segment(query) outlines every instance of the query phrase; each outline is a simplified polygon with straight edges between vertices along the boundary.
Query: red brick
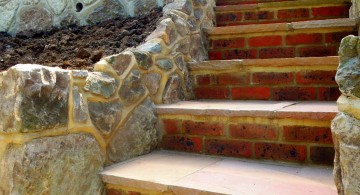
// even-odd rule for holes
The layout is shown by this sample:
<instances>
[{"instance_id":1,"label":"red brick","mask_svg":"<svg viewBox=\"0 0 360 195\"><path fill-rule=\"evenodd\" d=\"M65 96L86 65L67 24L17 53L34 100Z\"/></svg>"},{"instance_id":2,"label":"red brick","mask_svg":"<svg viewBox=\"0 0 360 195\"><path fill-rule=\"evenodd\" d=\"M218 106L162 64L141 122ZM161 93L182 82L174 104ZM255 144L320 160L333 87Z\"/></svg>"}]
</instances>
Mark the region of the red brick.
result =
<instances>
[{"instance_id":1,"label":"red brick","mask_svg":"<svg viewBox=\"0 0 360 195\"><path fill-rule=\"evenodd\" d=\"M303 8L301 9L291 9L283 10L279 10L277 15L279 19L285 19L302 18L310 18L309 9Z\"/></svg>"},{"instance_id":2,"label":"red brick","mask_svg":"<svg viewBox=\"0 0 360 195\"><path fill-rule=\"evenodd\" d=\"M202 150L202 139L198 137L190 137L178 136L170 135L166 135L163 137L162 144L162 148L170 150L176 150L189 152L193 152L200 153Z\"/></svg>"},{"instance_id":3,"label":"red brick","mask_svg":"<svg viewBox=\"0 0 360 195\"><path fill-rule=\"evenodd\" d=\"M249 82L249 74L245 73L225 73L217 75L217 80L218 84L223 85L235 85L248 84Z\"/></svg>"},{"instance_id":4,"label":"red brick","mask_svg":"<svg viewBox=\"0 0 360 195\"><path fill-rule=\"evenodd\" d=\"M274 88L271 90L271 94L272 100L282 101L283 100L316 100L316 88L312 87L286 87L282 88Z\"/></svg>"},{"instance_id":5,"label":"red brick","mask_svg":"<svg viewBox=\"0 0 360 195\"><path fill-rule=\"evenodd\" d=\"M244 157L249 158L252 156L252 152L251 143L247 142L238 141L226 140L212 139L208 139L210 140L205 140L205 149L204 149L206 154L216 155L220 155L236 157Z\"/></svg>"},{"instance_id":6,"label":"red brick","mask_svg":"<svg viewBox=\"0 0 360 195\"><path fill-rule=\"evenodd\" d=\"M312 11L313 17L348 17L349 8L346 6L331 6L333 7L328 7L312 8Z\"/></svg>"},{"instance_id":7,"label":"red brick","mask_svg":"<svg viewBox=\"0 0 360 195\"><path fill-rule=\"evenodd\" d=\"M300 145L288 145L284 144L266 143L255 143L255 157L258 158L269 159L278 160L293 161L297 161L304 162L306 159L306 146Z\"/></svg>"},{"instance_id":8,"label":"red brick","mask_svg":"<svg viewBox=\"0 0 360 195\"><path fill-rule=\"evenodd\" d=\"M298 142L317 143L327 143L332 144L332 136L331 129L328 127L319 127L299 126L284 126L283 129L283 140L286 141Z\"/></svg>"},{"instance_id":9,"label":"red brick","mask_svg":"<svg viewBox=\"0 0 360 195\"><path fill-rule=\"evenodd\" d=\"M259 50L259 58L263 59L274 58L290 58L295 57L295 48L291 47L289 48L264 48Z\"/></svg>"},{"instance_id":10,"label":"red brick","mask_svg":"<svg viewBox=\"0 0 360 195\"><path fill-rule=\"evenodd\" d=\"M128 191L127 195L142 195L140 192L130 191Z\"/></svg>"},{"instance_id":11,"label":"red brick","mask_svg":"<svg viewBox=\"0 0 360 195\"><path fill-rule=\"evenodd\" d=\"M329 84L336 85L335 79L336 71L309 71L307 72L298 72L296 76L296 82L299 84Z\"/></svg>"},{"instance_id":12,"label":"red brick","mask_svg":"<svg viewBox=\"0 0 360 195\"><path fill-rule=\"evenodd\" d=\"M127 193L123 191L122 190L112 189L111 189L106 189L106 194L109 195L124 195Z\"/></svg>"},{"instance_id":13,"label":"red brick","mask_svg":"<svg viewBox=\"0 0 360 195\"><path fill-rule=\"evenodd\" d=\"M217 123L211 122L196 122L188 120L184 121L183 122L182 127L184 132L187 134L196 135L201 135L218 136L223 135L224 128L224 124Z\"/></svg>"},{"instance_id":14,"label":"red brick","mask_svg":"<svg viewBox=\"0 0 360 195\"><path fill-rule=\"evenodd\" d=\"M299 57L313 57L330 56L336 56L337 54L337 48L339 47L333 46L308 46L310 47L305 47L299 48Z\"/></svg>"},{"instance_id":15,"label":"red brick","mask_svg":"<svg viewBox=\"0 0 360 195\"><path fill-rule=\"evenodd\" d=\"M196 78L196 84L199 85L210 85L211 83L211 75L197 75Z\"/></svg>"},{"instance_id":16,"label":"red brick","mask_svg":"<svg viewBox=\"0 0 360 195\"><path fill-rule=\"evenodd\" d=\"M341 94L341 93L338 87L320 87L318 93L318 98L319 100L328 101L334 101L338 99Z\"/></svg>"},{"instance_id":17,"label":"red brick","mask_svg":"<svg viewBox=\"0 0 360 195\"><path fill-rule=\"evenodd\" d=\"M229 96L229 89L228 89L224 87L196 87L194 91L196 98L201 99L227 99Z\"/></svg>"},{"instance_id":18,"label":"red brick","mask_svg":"<svg viewBox=\"0 0 360 195\"><path fill-rule=\"evenodd\" d=\"M258 20L273 19L274 17L274 12L266 11L257 11L255 12L246 12L244 16L244 20Z\"/></svg>"},{"instance_id":19,"label":"red brick","mask_svg":"<svg viewBox=\"0 0 360 195\"><path fill-rule=\"evenodd\" d=\"M333 165L334 160L335 152L333 147L328 147L314 146L310 148L310 158L312 162L318 164L322 164Z\"/></svg>"},{"instance_id":20,"label":"red brick","mask_svg":"<svg viewBox=\"0 0 360 195\"><path fill-rule=\"evenodd\" d=\"M250 37L249 40L249 46L252 47L272 46L278 46L282 45L282 36L261 36L259 37Z\"/></svg>"},{"instance_id":21,"label":"red brick","mask_svg":"<svg viewBox=\"0 0 360 195\"><path fill-rule=\"evenodd\" d=\"M212 43L212 47L213 49L230 48L243 48L245 45L245 39L243 38L231 38L233 39L219 40L213 40Z\"/></svg>"},{"instance_id":22,"label":"red brick","mask_svg":"<svg viewBox=\"0 0 360 195\"><path fill-rule=\"evenodd\" d=\"M286 38L286 44L289 45L310 44L322 43L322 34L317 33L315 34L309 34L301 33L303 34L287 35Z\"/></svg>"},{"instance_id":23,"label":"red brick","mask_svg":"<svg viewBox=\"0 0 360 195\"><path fill-rule=\"evenodd\" d=\"M284 73L268 72L256 72L258 73L253 73L252 82L254 84L286 84L293 83L294 78L293 73L289 72Z\"/></svg>"},{"instance_id":24,"label":"red brick","mask_svg":"<svg viewBox=\"0 0 360 195\"><path fill-rule=\"evenodd\" d=\"M211 60L222 60L223 58L222 57L222 53L219 51L209 51L208 53L210 61Z\"/></svg>"},{"instance_id":25,"label":"red brick","mask_svg":"<svg viewBox=\"0 0 360 195\"><path fill-rule=\"evenodd\" d=\"M349 35L357 35L357 32L332 32L334 33L329 33L325 34L326 43L335 43L339 44L343 38Z\"/></svg>"},{"instance_id":26,"label":"red brick","mask_svg":"<svg viewBox=\"0 0 360 195\"><path fill-rule=\"evenodd\" d=\"M270 97L270 88L268 87L236 87L238 88L233 88L231 94L232 92L232 98L235 99L239 99L243 100L247 99L260 100L268 100Z\"/></svg>"},{"instance_id":27,"label":"red brick","mask_svg":"<svg viewBox=\"0 0 360 195\"><path fill-rule=\"evenodd\" d=\"M241 21L242 19L242 14L240 13L223 13L219 14L216 14L216 19L217 23L223 23L228 22Z\"/></svg>"},{"instance_id":28,"label":"red brick","mask_svg":"<svg viewBox=\"0 0 360 195\"><path fill-rule=\"evenodd\" d=\"M256 59L257 57L257 50L253 49L254 50L242 50L239 49L235 50L230 50L224 51L223 55L225 60L234 59Z\"/></svg>"},{"instance_id":29,"label":"red brick","mask_svg":"<svg viewBox=\"0 0 360 195\"><path fill-rule=\"evenodd\" d=\"M163 119L162 121L164 126L164 130L165 130L167 134L175 134L180 133L179 125L179 121L175 119Z\"/></svg>"},{"instance_id":30,"label":"red brick","mask_svg":"<svg viewBox=\"0 0 360 195\"><path fill-rule=\"evenodd\" d=\"M237 138L248 139L257 139L272 140L276 140L277 138L277 131L276 127L268 125L248 124L238 124L234 125L230 125L230 133L231 137Z\"/></svg>"}]
</instances>

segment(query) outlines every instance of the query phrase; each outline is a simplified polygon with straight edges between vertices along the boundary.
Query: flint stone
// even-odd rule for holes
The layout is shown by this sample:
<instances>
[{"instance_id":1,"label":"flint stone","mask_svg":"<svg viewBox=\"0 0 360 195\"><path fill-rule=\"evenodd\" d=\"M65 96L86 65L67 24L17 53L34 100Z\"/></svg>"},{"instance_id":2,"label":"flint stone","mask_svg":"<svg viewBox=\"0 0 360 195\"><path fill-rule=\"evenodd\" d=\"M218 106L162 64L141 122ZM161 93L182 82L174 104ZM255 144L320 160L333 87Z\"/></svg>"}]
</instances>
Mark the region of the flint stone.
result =
<instances>
[{"instance_id":1,"label":"flint stone","mask_svg":"<svg viewBox=\"0 0 360 195\"><path fill-rule=\"evenodd\" d=\"M188 15L191 15L193 7L191 1L189 0L176 0L171 3L170 3L163 7L163 14L166 15L172 10L177 10L182 12Z\"/></svg>"},{"instance_id":2,"label":"flint stone","mask_svg":"<svg viewBox=\"0 0 360 195\"><path fill-rule=\"evenodd\" d=\"M156 54L161 53L163 49L161 43L155 40L150 40L146 42L137 47L137 49L141 50L142 51L148 52L152 54Z\"/></svg>"},{"instance_id":3,"label":"flint stone","mask_svg":"<svg viewBox=\"0 0 360 195\"><path fill-rule=\"evenodd\" d=\"M115 55L111 56L105 60L112 66L113 70L114 69L118 76L121 76L129 66L131 63L132 55L127 53L122 53Z\"/></svg>"},{"instance_id":4,"label":"flint stone","mask_svg":"<svg viewBox=\"0 0 360 195\"><path fill-rule=\"evenodd\" d=\"M84 90L88 91L94 94L99 95L105 98L108 98L112 96L115 92L116 91L118 82L117 83L116 79L104 73L100 72L91 72L86 79L86 83L84 87Z\"/></svg>"},{"instance_id":5,"label":"flint stone","mask_svg":"<svg viewBox=\"0 0 360 195\"><path fill-rule=\"evenodd\" d=\"M121 120L122 112L122 104L118 102L89 102L88 104L89 112L91 120L95 127L103 133L106 134L110 133L113 129L117 127L117 126Z\"/></svg>"},{"instance_id":6,"label":"flint stone","mask_svg":"<svg viewBox=\"0 0 360 195\"><path fill-rule=\"evenodd\" d=\"M190 53L190 38L191 37L187 36L177 42L174 46L174 50L177 52L181 52L182 54L186 55Z\"/></svg>"},{"instance_id":7,"label":"flint stone","mask_svg":"<svg viewBox=\"0 0 360 195\"><path fill-rule=\"evenodd\" d=\"M52 28L52 16L48 12L46 9L39 7L35 7L28 10L25 10L20 13L19 23L18 26L17 33L23 33L21 34L31 35L29 31L33 31L35 32L42 31L46 31Z\"/></svg>"},{"instance_id":8,"label":"flint stone","mask_svg":"<svg viewBox=\"0 0 360 195\"><path fill-rule=\"evenodd\" d=\"M173 64L171 60L169 59L158 59L160 60L156 60L156 65L160 67L161 69L166 70L171 70L173 68Z\"/></svg>"},{"instance_id":9,"label":"flint stone","mask_svg":"<svg viewBox=\"0 0 360 195\"><path fill-rule=\"evenodd\" d=\"M197 20L200 21L203 15L203 10L200 8L196 8L194 11L194 15Z\"/></svg>"},{"instance_id":10,"label":"flint stone","mask_svg":"<svg viewBox=\"0 0 360 195\"><path fill-rule=\"evenodd\" d=\"M7 71L0 74L0 104L0 114L1 118L0 123L0 132L10 133L27 132L41 131L41 130L53 128L57 126L65 126L68 122L68 95L70 79L70 71L37 65L28 65L17 65L12 67Z\"/></svg>"},{"instance_id":11,"label":"flint stone","mask_svg":"<svg viewBox=\"0 0 360 195\"><path fill-rule=\"evenodd\" d=\"M185 69L183 68L186 67L183 55L180 53L174 55L174 59L175 63L180 70L181 70Z\"/></svg>"},{"instance_id":12,"label":"flint stone","mask_svg":"<svg viewBox=\"0 0 360 195\"><path fill-rule=\"evenodd\" d=\"M141 69L147 70L151 67L153 62L152 63L152 59L150 55L145 52L139 51L141 50L134 49L130 50L132 51L134 55L138 65Z\"/></svg>"},{"instance_id":13,"label":"flint stone","mask_svg":"<svg viewBox=\"0 0 360 195\"><path fill-rule=\"evenodd\" d=\"M142 77L142 83L146 86L150 93L151 94L153 95L157 93L160 86L160 82L162 77L161 78L161 74L157 73L147 73L149 74L144 74Z\"/></svg>"},{"instance_id":14,"label":"flint stone","mask_svg":"<svg viewBox=\"0 0 360 195\"><path fill-rule=\"evenodd\" d=\"M119 91L119 95L124 102L125 105L130 105L138 100L145 95L146 90L141 81L141 74L139 70L132 70L128 77L125 80Z\"/></svg>"},{"instance_id":15,"label":"flint stone","mask_svg":"<svg viewBox=\"0 0 360 195\"><path fill-rule=\"evenodd\" d=\"M360 121L356 119L351 116L344 113L338 113L333 121L331 126L334 143L335 150L334 171L334 177L335 183L337 187L339 195L350 194L360 194L360 171L360 141Z\"/></svg>"},{"instance_id":16,"label":"flint stone","mask_svg":"<svg viewBox=\"0 0 360 195\"><path fill-rule=\"evenodd\" d=\"M83 96L80 92L78 87L76 86L74 86L73 91L73 117L74 121L79 122L86 122L86 121L88 117L87 110L87 106L84 101Z\"/></svg>"},{"instance_id":17,"label":"flint stone","mask_svg":"<svg viewBox=\"0 0 360 195\"><path fill-rule=\"evenodd\" d=\"M193 0L194 5L199 6L200 5L205 6L203 5L207 5L207 1L205 0Z\"/></svg>"},{"instance_id":18,"label":"flint stone","mask_svg":"<svg viewBox=\"0 0 360 195\"><path fill-rule=\"evenodd\" d=\"M195 17L191 16L190 16L187 21L190 31L194 31L199 30L197 27L197 19Z\"/></svg>"},{"instance_id":19,"label":"flint stone","mask_svg":"<svg viewBox=\"0 0 360 195\"><path fill-rule=\"evenodd\" d=\"M174 11L173 11L169 13L169 15L174 23L177 31L181 36L185 36L189 34L189 27L186 18L181 16L182 15Z\"/></svg>"},{"instance_id":20,"label":"flint stone","mask_svg":"<svg viewBox=\"0 0 360 195\"><path fill-rule=\"evenodd\" d=\"M0 193L3 194L102 194L103 186L101 179L98 174L102 169L104 161L104 157L100 148L97 142L92 136L85 134L72 134L64 136L48 137L35 139L22 145L9 144L4 155L0 161Z\"/></svg>"},{"instance_id":21,"label":"flint stone","mask_svg":"<svg viewBox=\"0 0 360 195\"><path fill-rule=\"evenodd\" d=\"M167 18L165 19L164 19L159 23L157 27L146 39L146 40L150 40L154 38L159 38L163 39L166 44L170 44L174 42L176 40L177 36L177 35L174 28L175 26L175 25L171 19L172 18Z\"/></svg>"},{"instance_id":22,"label":"flint stone","mask_svg":"<svg viewBox=\"0 0 360 195\"><path fill-rule=\"evenodd\" d=\"M163 103L168 104L175 103L185 99L184 94L182 87L182 81L180 76L176 74L175 74L171 76L170 76L166 84L163 96Z\"/></svg>"},{"instance_id":23,"label":"flint stone","mask_svg":"<svg viewBox=\"0 0 360 195\"><path fill-rule=\"evenodd\" d=\"M205 41L204 43L202 36L200 34L196 34L191 36L190 54L192 58L196 61L200 62L201 61L205 61L208 59L207 52L204 45L205 45Z\"/></svg>"},{"instance_id":24,"label":"flint stone","mask_svg":"<svg viewBox=\"0 0 360 195\"><path fill-rule=\"evenodd\" d=\"M94 12L90 14L87 20L90 24L95 24L99 22L111 19L118 17L125 17L126 10L124 8L120 2L121 1L113 0L102 0L103 4L94 10Z\"/></svg>"},{"instance_id":25,"label":"flint stone","mask_svg":"<svg viewBox=\"0 0 360 195\"><path fill-rule=\"evenodd\" d=\"M157 118L155 112L155 106L153 102L148 98L132 112L131 116L122 128L118 129L116 133L108 145L107 150L108 157L113 163L122 161L144 154L148 153L157 146L159 139L159 133L157 129Z\"/></svg>"}]
</instances>

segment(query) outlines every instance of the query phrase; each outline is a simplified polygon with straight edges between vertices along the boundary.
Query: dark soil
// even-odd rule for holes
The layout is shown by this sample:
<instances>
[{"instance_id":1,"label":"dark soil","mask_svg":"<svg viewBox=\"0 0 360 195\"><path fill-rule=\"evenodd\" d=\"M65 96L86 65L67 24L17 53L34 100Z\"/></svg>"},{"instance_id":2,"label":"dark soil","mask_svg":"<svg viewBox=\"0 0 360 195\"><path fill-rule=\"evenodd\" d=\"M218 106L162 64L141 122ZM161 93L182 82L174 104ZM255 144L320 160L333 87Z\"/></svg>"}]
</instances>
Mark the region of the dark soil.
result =
<instances>
[{"instance_id":1,"label":"dark soil","mask_svg":"<svg viewBox=\"0 0 360 195\"><path fill-rule=\"evenodd\" d=\"M161 9L152 10L150 14L134 18L123 19L119 18L103 22L96 25L88 26L71 26L60 29L54 29L49 32L32 33L32 36L19 35L12 37L4 33L0 33L0 72L10 67L17 64L39 64L49 66L55 66L67 69L80 69L93 70L93 64L100 60L101 57L119 53L128 47L135 47L143 42L148 35L156 28L156 23L162 15Z\"/></svg>"}]
</instances>

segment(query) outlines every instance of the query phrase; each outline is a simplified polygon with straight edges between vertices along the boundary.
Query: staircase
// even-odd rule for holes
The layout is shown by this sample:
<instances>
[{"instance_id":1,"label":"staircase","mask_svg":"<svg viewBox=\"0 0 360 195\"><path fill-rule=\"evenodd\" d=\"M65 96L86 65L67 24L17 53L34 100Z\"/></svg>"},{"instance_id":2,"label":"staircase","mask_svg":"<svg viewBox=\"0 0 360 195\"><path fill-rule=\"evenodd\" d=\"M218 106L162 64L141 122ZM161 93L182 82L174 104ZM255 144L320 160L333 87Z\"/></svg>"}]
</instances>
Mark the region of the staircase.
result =
<instances>
[{"instance_id":1,"label":"staircase","mask_svg":"<svg viewBox=\"0 0 360 195\"><path fill-rule=\"evenodd\" d=\"M334 78L339 61L336 54L342 37L357 33L355 21L348 18L349 4L344 0L295 0L291 1L277 0L218 0L215 8L217 27L206 30L209 42L209 61L188 63L196 100L158 106L157 110L161 127L165 133L161 147L167 151L156 152L107 169L103 175L109 194L276 194L337 194L331 175L334 152L330 128L330 123L337 113L336 101L340 94ZM296 171L312 169L306 172Z\"/></svg>"}]
</instances>

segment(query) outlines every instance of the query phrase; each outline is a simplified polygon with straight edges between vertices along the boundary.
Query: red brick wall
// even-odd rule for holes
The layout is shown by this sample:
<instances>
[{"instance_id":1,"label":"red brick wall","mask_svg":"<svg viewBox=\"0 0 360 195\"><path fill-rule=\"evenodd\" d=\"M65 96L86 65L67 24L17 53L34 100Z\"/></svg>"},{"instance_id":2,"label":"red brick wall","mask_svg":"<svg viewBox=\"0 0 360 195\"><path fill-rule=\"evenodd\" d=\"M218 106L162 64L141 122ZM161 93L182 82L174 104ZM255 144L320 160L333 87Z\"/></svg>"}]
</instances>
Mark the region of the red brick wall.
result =
<instances>
[{"instance_id":1,"label":"red brick wall","mask_svg":"<svg viewBox=\"0 0 360 195\"><path fill-rule=\"evenodd\" d=\"M260 3L273 2L290 1L294 1L292 0L216 0L216 5L220 6L223 5L229 5L246 4L253 4Z\"/></svg>"}]
</instances>

